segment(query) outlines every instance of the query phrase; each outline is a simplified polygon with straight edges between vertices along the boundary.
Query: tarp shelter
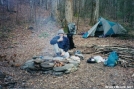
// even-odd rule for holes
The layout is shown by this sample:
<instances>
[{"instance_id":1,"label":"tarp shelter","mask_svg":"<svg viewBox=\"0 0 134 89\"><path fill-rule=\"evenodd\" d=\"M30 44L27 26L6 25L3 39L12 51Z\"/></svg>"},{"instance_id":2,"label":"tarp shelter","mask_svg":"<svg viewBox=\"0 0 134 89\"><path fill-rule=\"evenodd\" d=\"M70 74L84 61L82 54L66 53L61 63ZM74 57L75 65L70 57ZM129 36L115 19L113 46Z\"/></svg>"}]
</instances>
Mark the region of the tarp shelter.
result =
<instances>
[{"instance_id":1,"label":"tarp shelter","mask_svg":"<svg viewBox=\"0 0 134 89\"><path fill-rule=\"evenodd\" d=\"M112 22L105 19L101 17L99 20L90 30L83 34L83 38L87 38L89 36L101 36L106 37L104 36L109 36L117 34L123 34L127 32L124 27L123 27L118 23Z\"/></svg>"}]
</instances>

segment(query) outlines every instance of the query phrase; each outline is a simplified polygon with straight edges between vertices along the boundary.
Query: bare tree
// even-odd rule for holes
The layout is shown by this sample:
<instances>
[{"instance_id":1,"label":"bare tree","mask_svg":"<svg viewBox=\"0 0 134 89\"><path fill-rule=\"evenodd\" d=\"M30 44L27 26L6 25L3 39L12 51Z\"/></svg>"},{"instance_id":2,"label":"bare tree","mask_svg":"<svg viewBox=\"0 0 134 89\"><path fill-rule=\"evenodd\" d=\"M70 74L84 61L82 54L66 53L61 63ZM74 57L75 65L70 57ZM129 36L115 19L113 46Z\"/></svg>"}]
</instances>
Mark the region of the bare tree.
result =
<instances>
[{"instance_id":1,"label":"bare tree","mask_svg":"<svg viewBox=\"0 0 134 89\"><path fill-rule=\"evenodd\" d=\"M10 11L10 2L11 4L10 0L7 0L7 10Z\"/></svg>"},{"instance_id":2,"label":"bare tree","mask_svg":"<svg viewBox=\"0 0 134 89\"><path fill-rule=\"evenodd\" d=\"M83 9L85 6L85 4L86 0L81 0L81 4L83 5L81 5Z\"/></svg>"},{"instance_id":3,"label":"bare tree","mask_svg":"<svg viewBox=\"0 0 134 89\"><path fill-rule=\"evenodd\" d=\"M68 23L72 22L73 14L73 9L72 4L73 6L73 0L66 0L65 5L65 16L67 23Z\"/></svg>"},{"instance_id":4,"label":"bare tree","mask_svg":"<svg viewBox=\"0 0 134 89\"><path fill-rule=\"evenodd\" d=\"M19 6L19 2L18 0L17 5L16 12L17 10L16 17L16 23L18 23L18 15L19 9L18 11Z\"/></svg>"},{"instance_id":5,"label":"bare tree","mask_svg":"<svg viewBox=\"0 0 134 89\"><path fill-rule=\"evenodd\" d=\"M96 0L96 5L94 13L95 13L94 16L94 22L98 22L97 21L99 17L99 0Z\"/></svg>"},{"instance_id":6,"label":"bare tree","mask_svg":"<svg viewBox=\"0 0 134 89\"><path fill-rule=\"evenodd\" d=\"M48 0L45 0L45 5L47 11L48 9Z\"/></svg>"},{"instance_id":7,"label":"bare tree","mask_svg":"<svg viewBox=\"0 0 134 89\"><path fill-rule=\"evenodd\" d=\"M43 0L40 0L39 5L40 3L40 8L42 6Z\"/></svg>"},{"instance_id":8,"label":"bare tree","mask_svg":"<svg viewBox=\"0 0 134 89\"><path fill-rule=\"evenodd\" d=\"M80 0L78 0L78 7L79 7L78 11L79 9L78 14L77 25L77 30L79 30L79 23L80 11Z\"/></svg>"},{"instance_id":9,"label":"bare tree","mask_svg":"<svg viewBox=\"0 0 134 89\"><path fill-rule=\"evenodd\" d=\"M96 1L92 1L91 13L90 22L91 24L95 24L97 21L99 17L99 0L94 0Z\"/></svg>"},{"instance_id":10,"label":"bare tree","mask_svg":"<svg viewBox=\"0 0 134 89\"><path fill-rule=\"evenodd\" d=\"M30 17L29 21L32 22L34 15L33 17L34 13L34 0L30 0Z\"/></svg>"},{"instance_id":11,"label":"bare tree","mask_svg":"<svg viewBox=\"0 0 134 89\"><path fill-rule=\"evenodd\" d=\"M51 16L56 20L58 20L58 13L57 8L58 4L58 0L52 0L51 5L52 6L51 9Z\"/></svg>"}]
</instances>

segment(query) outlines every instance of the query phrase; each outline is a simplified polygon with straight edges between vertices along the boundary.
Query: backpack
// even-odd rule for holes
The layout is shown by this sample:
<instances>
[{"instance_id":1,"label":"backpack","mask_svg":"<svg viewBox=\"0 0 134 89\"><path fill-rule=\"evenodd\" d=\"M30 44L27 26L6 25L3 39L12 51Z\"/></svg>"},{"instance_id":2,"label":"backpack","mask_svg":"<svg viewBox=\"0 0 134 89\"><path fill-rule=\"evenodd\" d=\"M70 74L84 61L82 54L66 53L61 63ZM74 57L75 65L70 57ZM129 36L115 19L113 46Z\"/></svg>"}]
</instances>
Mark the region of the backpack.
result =
<instances>
[{"instance_id":1,"label":"backpack","mask_svg":"<svg viewBox=\"0 0 134 89\"><path fill-rule=\"evenodd\" d=\"M118 58L119 60L117 52L114 51L110 53L107 60L104 62L104 65L111 67L113 67L117 64Z\"/></svg>"}]
</instances>

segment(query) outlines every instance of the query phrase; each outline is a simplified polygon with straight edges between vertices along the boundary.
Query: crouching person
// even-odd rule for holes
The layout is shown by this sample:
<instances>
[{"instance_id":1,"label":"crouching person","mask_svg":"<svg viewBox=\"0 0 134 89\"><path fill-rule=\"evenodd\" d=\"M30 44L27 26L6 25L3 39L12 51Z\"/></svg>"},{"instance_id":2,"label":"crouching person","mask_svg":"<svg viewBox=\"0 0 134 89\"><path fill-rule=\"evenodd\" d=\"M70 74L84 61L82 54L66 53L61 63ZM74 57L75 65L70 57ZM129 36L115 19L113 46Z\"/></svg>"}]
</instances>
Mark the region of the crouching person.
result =
<instances>
[{"instance_id":1,"label":"crouching person","mask_svg":"<svg viewBox=\"0 0 134 89\"><path fill-rule=\"evenodd\" d=\"M69 56L70 56L68 52L69 46L70 45L69 40L65 35L63 29L60 29L58 32L58 36L56 36L53 38L52 39L50 42L50 44L54 46L54 50L56 54L56 56L60 57L69 58Z\"/></svg>"}]
</instances>

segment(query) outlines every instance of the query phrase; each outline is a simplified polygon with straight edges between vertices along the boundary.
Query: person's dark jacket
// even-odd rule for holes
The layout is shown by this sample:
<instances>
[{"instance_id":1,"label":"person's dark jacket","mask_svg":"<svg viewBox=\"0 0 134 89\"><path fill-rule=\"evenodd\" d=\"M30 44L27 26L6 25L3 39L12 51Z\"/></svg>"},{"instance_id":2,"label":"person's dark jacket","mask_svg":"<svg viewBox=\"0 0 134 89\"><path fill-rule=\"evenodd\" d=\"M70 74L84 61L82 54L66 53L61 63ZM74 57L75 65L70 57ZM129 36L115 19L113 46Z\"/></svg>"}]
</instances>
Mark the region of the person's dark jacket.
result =
<instances>
[{"instance_id":1,"label":"person's dark jacket","mask_svg":"<svg viewBox=\"0 0 134 89\"><path fill-rule=\"evenodd\" d=\"M60 36L55 36L50 42L51 45L53 45L57 43L59 47L60 48L64 50L66 53L69 49L69 44L70 46L69 39L67 37L63 36L63 41L58 42L58 38L59 40Z\"/></svg>"}]
</instances>

